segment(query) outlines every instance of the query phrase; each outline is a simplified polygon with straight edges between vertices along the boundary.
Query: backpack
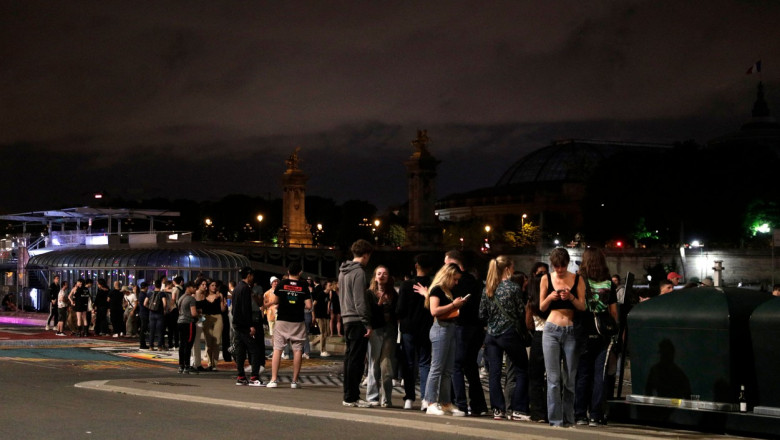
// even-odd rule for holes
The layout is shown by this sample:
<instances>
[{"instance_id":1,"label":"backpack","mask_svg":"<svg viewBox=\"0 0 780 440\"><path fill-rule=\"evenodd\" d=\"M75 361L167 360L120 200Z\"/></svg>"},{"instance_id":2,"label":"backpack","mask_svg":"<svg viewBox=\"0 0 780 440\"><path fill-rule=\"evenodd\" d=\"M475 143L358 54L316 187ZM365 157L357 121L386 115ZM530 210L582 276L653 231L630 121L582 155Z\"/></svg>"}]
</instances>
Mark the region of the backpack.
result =
<instances>
[{"instance_id":1,"label":"backpack","mask_svg":"<svg viewBox=\"0 0 780 440\"><path fill-rule=\"evenodd\" d=\"M163 291L156 291L150 296L149 306L149 310L155 312L163 312L163 299L162 301Z\"/></svg>"}]
</instances>

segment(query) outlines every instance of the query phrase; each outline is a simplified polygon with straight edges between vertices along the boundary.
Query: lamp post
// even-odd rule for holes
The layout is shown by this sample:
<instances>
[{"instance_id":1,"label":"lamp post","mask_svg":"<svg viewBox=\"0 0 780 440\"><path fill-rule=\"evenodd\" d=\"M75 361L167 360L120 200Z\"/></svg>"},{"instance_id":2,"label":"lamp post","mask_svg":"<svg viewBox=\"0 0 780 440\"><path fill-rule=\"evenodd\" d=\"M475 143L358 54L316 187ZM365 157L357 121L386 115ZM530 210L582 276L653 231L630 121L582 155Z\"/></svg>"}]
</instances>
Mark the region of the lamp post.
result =
<instances>
[{"instance_id":1,"label":"lamp post","mask_svg":"<svg viewBox=\"0 0 780 440\"><path fill-rule=\"evenodd\" d=\"M204 221L205 225L205 237L208 241L209 231L212 227L213 229L213 223L211 219L210 218L206 218Z\"/></svg>"},{"instance_id":2,"label":"lamp post","mask_svg":"<svg viewBox=\"0 0 780 440\"><path fill-rule=\"evenodd\" d=\"M529 216L525 213L523 213L521 217L521 228L525 227L524 226L525 219Z\"/></svg>"},{"instance_id":3,"label":"lamp post","mask_svg":"<svg viewBox=\"0 0 780 440\"><path fill-rule=\"evenodd\" d=\"M485 253L489 252L490 246L489 240L490 238L490 232L492 229L490 225L485 225L484 229L486 234L485 241L484 251Z\"/></svg>"},{"instance_id":4,"label":"lamp post","mask_svg":"<svg viewBox=\"0 0 780 440\"><path fill-rule=\"evenodd\" d=\"M378 246L378 229L381 223L380 219L375 219L373 223L374 223L374 227L372 230L373 235L374 233L375 246Z\"/></svg>"},{"instance_id":5,"label":"lamp post","mask_svg":"<svg viewBox=\"0 0 780 440\"><path fill-rule=\"evenodd\" d=\"M317 223L316 228L313 233L314 241L315 246L319 246L320 237L323 232L323 227L322 223Z\"/></svg>"},{"instance_id":6,"label":"lamp post","mask_svg":"<svg viewBox=\"0 0 780 440\"><path fill-rule=\"evenodd\" d=\"M262 242L262 229L261 231L262 223L264 217L262 214L258 214L256 218L259 224L258 229L258 241Z\"/></svg>"}]
</instances>

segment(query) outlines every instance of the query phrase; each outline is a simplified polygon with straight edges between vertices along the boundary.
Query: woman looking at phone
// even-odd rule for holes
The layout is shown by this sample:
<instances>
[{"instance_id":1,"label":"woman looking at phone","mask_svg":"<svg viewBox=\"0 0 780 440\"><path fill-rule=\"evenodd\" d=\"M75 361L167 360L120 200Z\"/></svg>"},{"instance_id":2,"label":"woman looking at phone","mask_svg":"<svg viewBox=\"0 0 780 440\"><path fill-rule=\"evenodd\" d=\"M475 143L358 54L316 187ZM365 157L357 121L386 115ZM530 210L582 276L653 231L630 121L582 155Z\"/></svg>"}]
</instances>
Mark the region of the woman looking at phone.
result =
<instances>
[{"instance_id":1,"label":"woman looking at phone","mask_svg":"<svg viewBox=\"0 0 780 440\"><path fill-rule=\"evenodd\" d=\"M585 285L579 276L568 271L570 256L564 248L555 248L550 255L550 261L553 271L540 281L540 311L551 311L543 329L542 343L547 374L547 390L548 420L551 426L566 427L574 424L574 400L576 372L578 367L577 348L574 321L575 310L583 311L585 307Z\"/></svg>"}]
</instances>

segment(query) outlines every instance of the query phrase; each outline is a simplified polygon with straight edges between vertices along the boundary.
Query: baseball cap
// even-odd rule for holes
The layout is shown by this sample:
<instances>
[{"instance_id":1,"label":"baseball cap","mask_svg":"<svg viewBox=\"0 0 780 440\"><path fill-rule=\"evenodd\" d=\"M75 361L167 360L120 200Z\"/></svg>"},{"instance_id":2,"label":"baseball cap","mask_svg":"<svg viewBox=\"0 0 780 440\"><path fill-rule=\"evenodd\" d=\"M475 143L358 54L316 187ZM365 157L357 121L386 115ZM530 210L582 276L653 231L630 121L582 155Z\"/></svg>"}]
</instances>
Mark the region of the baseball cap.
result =
<instances>
[{"instance_id":1,"label":"baseball cap","mask_svg":"<svg viewBox=\"0 0 780 440\"><path fill-rule=\"evenodd\" d=\"M271 278L270 276L270 282L273 283L274 281L278 281L278 278L276 276L272 276Z\"/></svg>"},{"instance_id":2,"label":"baseball cap","mask_svg":"<svg viewBox=\"0 0 780 440\"><path fill-rule=\"evenodd\" d=\"M671 272L667 275L667 279L670 281L672 281L674 279L682 279L683 277L679 274L675 272Z\"/></svg>"}]
</instances>

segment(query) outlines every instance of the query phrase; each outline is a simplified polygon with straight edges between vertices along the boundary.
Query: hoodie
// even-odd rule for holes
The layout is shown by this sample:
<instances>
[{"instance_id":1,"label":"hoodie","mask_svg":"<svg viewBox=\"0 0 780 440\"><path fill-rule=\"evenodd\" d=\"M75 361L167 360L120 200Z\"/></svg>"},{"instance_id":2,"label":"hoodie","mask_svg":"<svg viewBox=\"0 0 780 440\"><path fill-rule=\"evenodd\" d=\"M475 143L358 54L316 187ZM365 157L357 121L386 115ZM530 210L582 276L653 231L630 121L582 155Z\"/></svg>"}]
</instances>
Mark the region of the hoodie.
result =
<instances>
[{"instance_id":1,"label":"hoodie","mask_svg":"<svg viewBox=\"0 0 780 440\"><path fill-rule=\"evenodd\" d=\"M371 328L371 309L367 291L367 282L365 272L362 265L355 261L347 261L342 264L339 270L338 285L339 283L339 299L341 310L341 316L344 324L361 322L367 328Z\"/></svg>"}]
</instances>

